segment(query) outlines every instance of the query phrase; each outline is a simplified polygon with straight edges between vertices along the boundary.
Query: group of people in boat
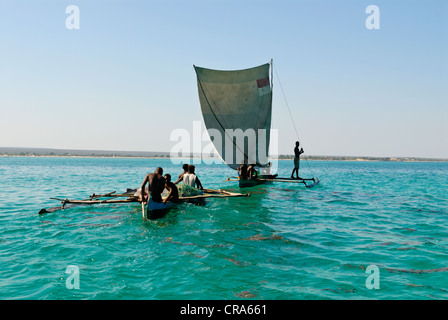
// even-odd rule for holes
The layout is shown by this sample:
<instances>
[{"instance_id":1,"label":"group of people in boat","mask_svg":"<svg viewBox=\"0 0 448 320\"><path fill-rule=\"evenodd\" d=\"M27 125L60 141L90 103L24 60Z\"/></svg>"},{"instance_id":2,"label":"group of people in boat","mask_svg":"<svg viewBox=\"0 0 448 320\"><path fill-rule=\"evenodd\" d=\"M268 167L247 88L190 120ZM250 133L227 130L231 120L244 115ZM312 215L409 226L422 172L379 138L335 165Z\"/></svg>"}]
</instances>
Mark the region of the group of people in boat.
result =
<instances>
[{"instance_id":1,"label":"group of people in boat","mask_svg":"<svg viewBox=\"0 0 448 320\"><path fill-rule=\"evenodd\" d=\"M195 188L203 191L203 187L199 179L195 173L195 165L182 164L183 172L179 174L178 179L174 182L171 181L171 175L167 174L163 175L163 168L157 167L155 171L146 175L138 192L135 194L139 196L139 201L146 202L150 200L158 203L175 202L179 202L179 189L177 185L182 182L182 185L188 188ZM168 196L162 199L162 194L166 188L168 192ZM148 183L148 188L145 187Z\"/></svg>"},{"instance_id":2,"label":"group of people in boat","mask_svg":"<svg viewBox=\"0 0 448 320\"><path fill-rule=\"evenodd\" d=\"M139 192L139 201L147 202L150 199L155 202L162 203L179 201L179 189L177 185L182 182L182 186L203 190L203 187L199 179L195 173L195 165L183 164L183 171L175 182L171 182L171 175L167 174L163 175L163 168L160 167L156 168L155 172L147 174L144 179ZM267 167L261 168L262 172L259 172L256 168L256 164L252 164L248 165L244 163L238 168L238 174L240 179L247 179L252 180L261 178L266 179L273 179L277 177L277 174L271 175L270 170L272 163L268 162ZM304 153L303 147L299 149L300 145L298 140L294 149L294 168L291 175L291 179L301 179L298 174L300 162L300 155ZM163 199L162 194L166 188L168 192L168 196ZM148 184L148 194L146 191L146 184ZM294 177L294 173L296 173L296 177Z\"/></svg>"}]
</instances>

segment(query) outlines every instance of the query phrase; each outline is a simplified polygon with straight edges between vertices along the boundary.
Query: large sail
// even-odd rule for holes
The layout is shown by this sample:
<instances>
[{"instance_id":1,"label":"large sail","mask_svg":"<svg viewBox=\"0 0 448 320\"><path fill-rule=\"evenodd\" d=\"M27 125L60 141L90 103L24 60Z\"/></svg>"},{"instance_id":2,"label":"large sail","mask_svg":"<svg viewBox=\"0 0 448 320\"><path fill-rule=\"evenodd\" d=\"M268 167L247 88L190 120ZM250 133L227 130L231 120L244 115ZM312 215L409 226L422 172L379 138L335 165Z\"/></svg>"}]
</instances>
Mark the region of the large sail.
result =
<instances>
[{"instance_id":1,"label":"large sail","mask_svg":"<svg viewBox=\"0 0 448 320\"><path fill-rule=\"evenodd\" d=\"M224 71L208 69L195 66L201 108L205 126L217 152L225 163L232 169L237 169L242 163L253 164L262 167L266 166L268 161L271 121L272 97L272 90L269 78L269 63L260 66L243 70Z\"/></svg>"}]
</instances>

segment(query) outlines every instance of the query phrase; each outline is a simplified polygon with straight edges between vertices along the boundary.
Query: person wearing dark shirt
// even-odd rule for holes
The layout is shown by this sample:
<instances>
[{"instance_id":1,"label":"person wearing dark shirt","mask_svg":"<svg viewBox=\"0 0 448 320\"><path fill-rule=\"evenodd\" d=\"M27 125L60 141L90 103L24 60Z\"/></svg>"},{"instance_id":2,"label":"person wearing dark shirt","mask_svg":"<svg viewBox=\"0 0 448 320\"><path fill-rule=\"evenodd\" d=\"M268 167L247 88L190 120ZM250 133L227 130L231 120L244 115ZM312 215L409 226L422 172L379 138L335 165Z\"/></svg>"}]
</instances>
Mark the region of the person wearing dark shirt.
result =
<instances>
[{"instance_id":1,"label":"person wearing dark shirt","mask_svg":"<svg viewBox=\"0 0 448 320\"><path fill-rule=\"evenodd\" d=\"M294 149L294 155L295 153L294 162L294 168L292 172L291 177L293 179L301 179L299 176L300 159L300 155L305 152L304 151L303 148L298 149L300 145L299 141L296 141L296 146ZM296 178L294 178L294 173L296 173Z\"/></svg>"},{"instance_id":2,"label":"person wearing dark shirt","mask_svg":"<svg viewBox=\"0 0 448 320\"><path fill-rule=\"evenodd\" d=\"M171 183L171 175L169 174L167 174L164 176L165 180L165 187L168 191L169 192L168 196L164 199L163 198L163 203L166 204L166 202L178 202L179 200L179 195L177 187L172 181Z\"/></svg>"}]
</instances>

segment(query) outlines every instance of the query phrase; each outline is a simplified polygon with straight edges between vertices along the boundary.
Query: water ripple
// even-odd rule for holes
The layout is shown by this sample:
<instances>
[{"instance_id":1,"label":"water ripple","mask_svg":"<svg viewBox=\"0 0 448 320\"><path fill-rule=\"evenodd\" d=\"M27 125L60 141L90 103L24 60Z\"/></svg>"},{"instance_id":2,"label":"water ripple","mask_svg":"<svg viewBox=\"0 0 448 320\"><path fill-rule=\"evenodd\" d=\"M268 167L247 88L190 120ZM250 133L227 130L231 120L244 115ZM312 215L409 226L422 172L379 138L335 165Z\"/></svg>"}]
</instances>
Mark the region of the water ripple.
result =
<instances>
[{"instance_id":1,"label":"water ripple","mask_svg":"<svg viewBox=\"0 0 448 320\"><path fill-rule=\"evenodd\" d=\"M147 170L160 165L169 173L175 174L180 170L167 159L3 158L0 163L1 176L0 213L1 232L0 249L1 269L0 298L6 299L448 299L446 252L448 248L448 199L445 191L448 184L448 164L440 163L334 162L313 161L311 165L323 183L311 189L285 184L275 184L246 189L252 193L251 198L209 199L204 206L183 205L159 220L143 222L139 207L129 205L76 207L41 216L37 214L40 208L58 205L48 197L85 198L93 192L102 193L138 186ZM197 165L197 171L203 184L209 187L239 191L238 186L221 181L233 171L221 165ZM68 290L65 285L68 265L77 265L80 271L80 290ZM370 264L379 267L381 290L366 289L367 268ZM280 161L279 172L284 176L290 173L290 162Z\"/></svg>"}]
</instances>

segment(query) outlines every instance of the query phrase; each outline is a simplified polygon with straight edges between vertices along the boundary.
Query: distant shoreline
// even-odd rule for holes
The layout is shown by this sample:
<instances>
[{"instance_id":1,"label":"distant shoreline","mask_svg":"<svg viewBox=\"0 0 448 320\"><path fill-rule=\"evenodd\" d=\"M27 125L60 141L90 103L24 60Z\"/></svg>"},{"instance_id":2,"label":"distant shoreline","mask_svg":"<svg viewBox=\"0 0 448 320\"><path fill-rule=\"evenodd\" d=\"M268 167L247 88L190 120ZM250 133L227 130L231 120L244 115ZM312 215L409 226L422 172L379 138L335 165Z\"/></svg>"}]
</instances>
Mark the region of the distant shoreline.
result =
<instances>
[{"instance_id":1,"label":"distant shoreline","mask_svg":"<svg viewBox=\"0 0 448 320\"><path fill-rule=\"evenodd\" d=\"M83 158L139 158L162 159L171 159L170 152L138 151L124 151L102 150L86 150L64 149L40 148L16 147L0 147L0 157L60 157ZM329 156L306 155L302 156L302 160L335 161L380 161L403 162L448 162L448 159L434 158L402 157L378 157L356 156L337 156L333 155ZM211 159L210 154L190 153L190 155L185 157L176 157L173 159ZM272 160L287 160L292 161L293 155L288 154L270 158Z\"/></svg>"},{"instance_id":2,"label":"distant shoreline","mask_svg":"<svg viewBox=\"0 0 448 320\"><path fill-rule=\"evenodd\" d=\"M428 158L416 158L394 157L364 157L324 156L309 156L302 158L302 160L319 161L346 161L369 162L419 162L448 162L448 159ZM122 155L53 155L43 154L39 155L33 154L0 154L0 157L7 157L50 158L107 158L130 159L134 158L137 159L172 159L168 156L144 156ZM173 159L212 159L209 157L200 157L197 156L193 157L177 157ZM274 158L270 158L270 160L287 161L292 161L294 157L290 157Z\"/></svg>"}]
</instances>

